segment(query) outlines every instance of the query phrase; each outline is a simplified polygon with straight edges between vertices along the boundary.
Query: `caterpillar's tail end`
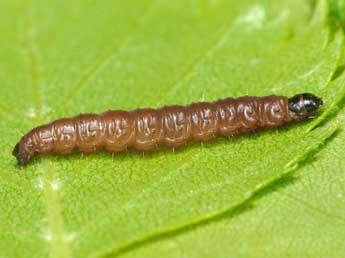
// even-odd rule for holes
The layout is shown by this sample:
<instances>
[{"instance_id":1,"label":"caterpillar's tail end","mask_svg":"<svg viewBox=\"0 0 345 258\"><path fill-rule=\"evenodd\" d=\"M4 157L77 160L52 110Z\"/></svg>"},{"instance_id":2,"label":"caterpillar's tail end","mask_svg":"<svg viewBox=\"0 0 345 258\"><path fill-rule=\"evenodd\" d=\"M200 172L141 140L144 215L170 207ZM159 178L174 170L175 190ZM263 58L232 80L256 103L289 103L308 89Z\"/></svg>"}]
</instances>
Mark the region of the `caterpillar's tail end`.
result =
<instances>
[{"instance_id":1,"label":"caterpillar's tail end","mask_svg":"<svg viewBox=\"0 0 345 258\"><path fill-rule=\"evenodd\" d=\"M19 143L17 143L14 148L12 152L12 155L16 157L17 157L17 156L19 153Z\"/></svg>"},{"instance_id":2,"label":"caterpillar's tail end","mask_svg":"<svg viewBox=\"0 0 345 258\"><path fill-rule=\"evenodd\" d=\"M20 143L17 143L14 148L12 152L12 155L16 157L19 168L21 168L22 169L26 163L27 163L30 158L29 156L24 153L26 152L22 152L20 147Z\"/></svg>"}]
</instances>

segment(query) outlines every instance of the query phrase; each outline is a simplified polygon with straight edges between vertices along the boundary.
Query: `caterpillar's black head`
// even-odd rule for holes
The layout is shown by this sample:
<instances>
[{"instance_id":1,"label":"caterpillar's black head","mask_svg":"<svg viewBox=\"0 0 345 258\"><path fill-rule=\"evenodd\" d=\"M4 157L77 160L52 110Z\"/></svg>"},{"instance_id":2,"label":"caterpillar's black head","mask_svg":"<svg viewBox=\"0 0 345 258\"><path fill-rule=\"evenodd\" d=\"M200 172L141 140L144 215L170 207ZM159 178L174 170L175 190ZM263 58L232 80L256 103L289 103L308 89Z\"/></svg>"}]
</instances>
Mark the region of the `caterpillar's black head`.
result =
<instances>
[{"instance_id":1,"label":"caterpillar's black head","mask_svg":"<svg viewBox=\"0 0 345 258\"><path fill-rule=\"evenodd\" d=\"M300 118L302 119L307 118L313 118L317 115L316 114L319 109L323 104L323 103L322 99L310 93L302 93L304 94L299 94L292 97L288 99L289 105L289 110L295 114Z\"/></svg>"}]
</instances>

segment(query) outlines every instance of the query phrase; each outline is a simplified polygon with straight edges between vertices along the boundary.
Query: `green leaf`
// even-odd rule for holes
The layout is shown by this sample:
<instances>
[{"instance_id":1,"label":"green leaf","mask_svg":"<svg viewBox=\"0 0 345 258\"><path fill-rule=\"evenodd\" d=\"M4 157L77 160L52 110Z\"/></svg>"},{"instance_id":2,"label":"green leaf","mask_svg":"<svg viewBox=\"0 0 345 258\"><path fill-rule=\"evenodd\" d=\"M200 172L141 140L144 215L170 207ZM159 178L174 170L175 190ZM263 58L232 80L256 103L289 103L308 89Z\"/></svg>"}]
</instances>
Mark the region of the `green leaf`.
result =
<instances>
[{"instance_id":1,"label":"green leaf","mask_svg":"<svg viewBox=\"0 0 345 258\"><path fill-rule=\"evenodd\" d=\"M344 252L344 204L343 141L345 136L341 129L345 122L342 109L344 95L344 33L327 21L331 20L341 24L342 10L334 1L287 0L281 1L266 0L262 1L195 0L179 1L156 0L104 1L80 1L7 0L0 2L0 113L1 145L0 174L0 257L50 257L54 258L91 257L300 257L341 257ZM230 96L279 94L288 96L303 92L312 92L323 97L326 103L323 115L314 121L275 130L204 143L194 143L174 152L165 148L144 156L133 151L113 156L103 152L83 157L77 154L66 156L53 155L37 158L21 171L10 153L21 135L35 126L61 117L90 112L100 112L110 109L130 109L213 100Z\"/></svg>"},{"instance_id":2,"label":"green leaf","mask_svg":"<svg viewBox=\"0 0 345 258\"><path fill-rule=\"evenodd\" d=\"M345 180L344 171L345 163L343 158L345 133L342 129L335 135L313 159L306 162L296 170L294 176L287 176L275 181L275 183L260 191L247 202L224 214L212 220L151 239L121 251L121 255L115 256L124 258L141 257L246 257L295 257L299 258L310 257L343 257L345 250L343 240L345 236L345 220L343 208L345 204L344 195L345 197L344 186ZM345 124L345 115L341 112L336 119L342 128ZM344 85L345 78L343 75L341 79L331 84L336 88L340 85Z\"/></svg>"}]
</instances>

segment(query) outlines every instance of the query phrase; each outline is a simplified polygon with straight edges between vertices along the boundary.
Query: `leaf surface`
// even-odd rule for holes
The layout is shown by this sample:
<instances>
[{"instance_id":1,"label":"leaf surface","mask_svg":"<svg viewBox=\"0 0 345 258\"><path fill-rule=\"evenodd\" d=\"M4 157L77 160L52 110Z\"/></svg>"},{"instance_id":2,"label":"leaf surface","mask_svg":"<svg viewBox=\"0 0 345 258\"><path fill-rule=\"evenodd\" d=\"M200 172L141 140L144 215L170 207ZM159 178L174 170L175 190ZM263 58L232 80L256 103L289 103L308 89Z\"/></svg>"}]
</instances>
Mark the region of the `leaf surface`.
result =
<instances>
[{"instance_id":1,"label":"leaf surface","mask_svg":"<svg viewBox=\"0 0 345 258\"><path fill-rule=\"evenodd\" d=\"M267 0L263 1L154 1L150 0L112 1L18 1L0 2L0 79L2 83L0 98L1 159L0 166L0 257L140 257L254 257L275 254L280 257L325 254L328 249L337 258L341 254L340 239L344 236L342 212L342 160L341 153L343 134L340 129L343 123L341 107L344 93L342 72L343 56L343 33L338 28L334 1ZM288 96L303 92L312 92L323 97L326 103L324 115L317 120L270 131L200 144L191 144L180 150L162 149L145 157L133 151L113 156L102 152L83 157L77 154L66 156L47 156L36 159L21 171L16 166L11 151L21 135L35 126L61 117L90 112L102 112L108 109L130 109L213 100L230 96L279 94ZM309 251L316 242L326 248ZM297 174L295 181L287 179ZM322 231L331 232L320 237Z\"/></svg>"}]
</instances>

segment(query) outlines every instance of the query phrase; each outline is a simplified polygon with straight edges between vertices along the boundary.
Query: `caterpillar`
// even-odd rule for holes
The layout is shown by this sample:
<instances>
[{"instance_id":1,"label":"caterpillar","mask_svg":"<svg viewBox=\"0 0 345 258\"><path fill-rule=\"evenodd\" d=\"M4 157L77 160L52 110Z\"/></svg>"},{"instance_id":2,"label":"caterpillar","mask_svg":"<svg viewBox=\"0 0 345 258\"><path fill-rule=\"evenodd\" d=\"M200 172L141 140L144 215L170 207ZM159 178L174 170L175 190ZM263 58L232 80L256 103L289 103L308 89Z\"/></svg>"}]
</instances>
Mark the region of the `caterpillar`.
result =
<instances>
[{"instance_id":1,"label":"caterpillar","mask_svg":"<svg viewBox=\"0 0 345 258\"><path fill-rule=\"evenodd\" d=\"M207 141L216 137L227 137L260 129L276 128L288 122L304 120L315 117L319 108L323 103L322 99L310 93L302 93L289 98L275 95L261 97L249 96L222 99L214 102L200 102L185 106L166 106L159 109L146 108L129 111L118 110L105 112L101 114L83 114L70 118L63 118L35 128L23 136L16 145L12 153L16 158L20 169L35 156L48 153L68 154L77 149L82 153L90 153L102 149L112 153L121 152L131 148L144 152L150 151L159 145L163 145L173 148L177 148L183 145L188 141Z\"/></svg>"}]
</instances>

